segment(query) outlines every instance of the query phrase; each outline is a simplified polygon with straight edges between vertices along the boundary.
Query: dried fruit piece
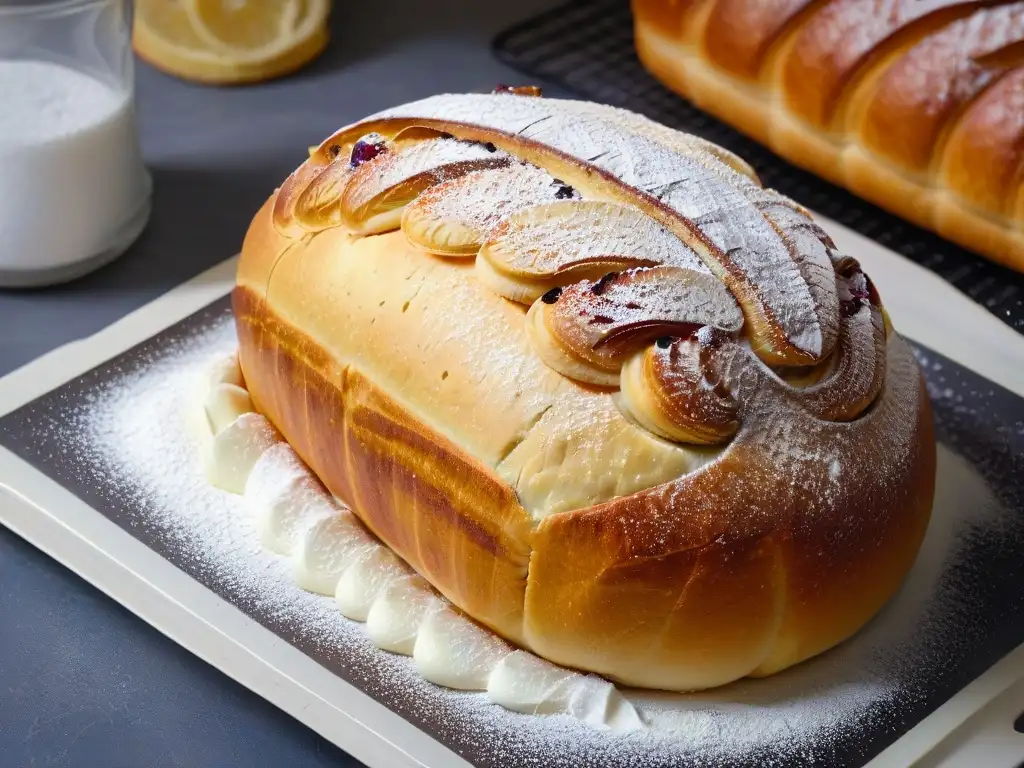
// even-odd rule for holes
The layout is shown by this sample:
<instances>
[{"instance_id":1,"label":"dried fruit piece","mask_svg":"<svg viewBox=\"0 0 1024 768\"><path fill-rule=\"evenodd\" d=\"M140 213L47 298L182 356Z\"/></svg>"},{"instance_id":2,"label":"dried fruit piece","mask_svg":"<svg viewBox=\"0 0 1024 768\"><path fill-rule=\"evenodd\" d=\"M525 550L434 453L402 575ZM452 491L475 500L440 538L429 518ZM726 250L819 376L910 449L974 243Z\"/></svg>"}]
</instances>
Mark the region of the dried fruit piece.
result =
<instances>
[{"instance_id":1,"label":"dried fruit piece","mask_svg":"<svg viewBox=\"0 0 1024 768\"><path fill-rule=\"evenodd\" d=\"M862 271L858 262L850 257L845 257L835 266L838 274L838 296L841 313L844 317L853 316L865 303L877 307L880 303L876 290L867 275Z\"/></svg>"},{"instance_id":2,"label":"dried fruit piece","mask_svg":"<svg viewBox=\"0 0 1024 768\"><path fill-rule=\"evenodd\" d=\"M542 97L542 89L538 86L512 86L504 84L499 84L494 88L493 93L498 94L509 94L523 96L538 97Z\"/></svg>"},{"instance_id":3,"label":"dried fruit piece","mask_svg":"<svg viewBox=\"0 0 1024 768\"><path fill-rule=\"evenodd\" d=\"M363 164L372 160L387 151L387 144L383 137L378 133L371 133L362 137L355 142L351 151L349 164L351 168L356 168Z\"/></svg>"},{"instance_id":4,"label":"dried fruit piece","mask_svg":"<svg viewBox=\"0 0 1024 768\"><path fill-rule=\"evenodd\" d=\"M578 193L572 186L565 183L559 179L554 179L551 185L555 188L554 197L561 200L576 198Z\"/></svg>"},{"instance_id":5,"label":"dried fruit piece","mask_svg":"<svg viewBox=\"0 0 1024 768\"><path fill-rule=\"evenodd\" d=\"M561 295L563 290L561 287L555 287L546 292L541 298L541 301L546 304L553 304L557 302Z\"/></svg>"}]
</instances>

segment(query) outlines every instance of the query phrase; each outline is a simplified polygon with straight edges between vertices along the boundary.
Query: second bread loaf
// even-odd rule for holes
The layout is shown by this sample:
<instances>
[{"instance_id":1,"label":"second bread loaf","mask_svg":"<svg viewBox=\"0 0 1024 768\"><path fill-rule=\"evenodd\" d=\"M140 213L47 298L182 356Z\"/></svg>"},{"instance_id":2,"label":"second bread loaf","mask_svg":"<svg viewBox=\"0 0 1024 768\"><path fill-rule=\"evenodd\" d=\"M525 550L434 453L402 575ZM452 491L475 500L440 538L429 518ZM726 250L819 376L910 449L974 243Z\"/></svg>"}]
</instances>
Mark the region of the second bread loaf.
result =
<instances>
[{"instance_id":1,"label":"second bread loaf","mask_svg":"<svg viewBox=\"0 0 1024 768\"><path fill-rule=\"evenodd\" d=\"M1024 272L1024 2L984 3L961 0L727 0L633 0L636 42L641 61L657 78L704 109L765 144L789 160L913 222L1003 264Z\"/></svg>"}]
</instances>

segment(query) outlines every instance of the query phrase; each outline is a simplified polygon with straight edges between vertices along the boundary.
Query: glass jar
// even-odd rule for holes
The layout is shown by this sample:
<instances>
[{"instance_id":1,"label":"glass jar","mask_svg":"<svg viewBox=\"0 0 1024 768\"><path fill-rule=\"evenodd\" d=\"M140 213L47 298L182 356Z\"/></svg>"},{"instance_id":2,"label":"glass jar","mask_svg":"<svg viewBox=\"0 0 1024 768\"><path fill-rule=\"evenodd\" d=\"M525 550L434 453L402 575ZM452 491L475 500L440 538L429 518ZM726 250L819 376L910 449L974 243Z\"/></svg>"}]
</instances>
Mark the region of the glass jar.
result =
<instances>
[{"instance_id":1,"label":"glass jar","mask_svg":"<svg viewBox=\"0 0 1024 768\"><path fill-rule=\"evenodd\" d=\"M135 111L130 3L126 0L0 0L0 149L0 287L42 286L73 279L117 258L134 242L146 225L150 211L151 181L141 157Z\"/></svg>"}]
</instances>

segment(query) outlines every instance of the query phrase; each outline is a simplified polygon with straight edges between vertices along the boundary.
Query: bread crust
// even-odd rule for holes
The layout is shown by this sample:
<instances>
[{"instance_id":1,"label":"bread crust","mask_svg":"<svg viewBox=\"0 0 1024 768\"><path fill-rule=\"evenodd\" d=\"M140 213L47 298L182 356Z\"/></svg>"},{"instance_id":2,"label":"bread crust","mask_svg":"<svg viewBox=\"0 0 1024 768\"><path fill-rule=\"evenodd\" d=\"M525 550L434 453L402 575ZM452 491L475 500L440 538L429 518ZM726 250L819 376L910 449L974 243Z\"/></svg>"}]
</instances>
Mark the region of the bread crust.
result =
<instances>
[{"instance_id":1,"label":"bread crust","mask_svg":"<svg viewBox=\"0 0 1024 768\"><path fill-rule=\"evenodd\" d=\"M522 614L529 553L530 521L511 489L484 466L410 414L362 374L339 363L301 331L283 321L254 290L239 285L232 296L239 337L239 359L254 406L276 424L299 455L335 495L346 502L373 533L468 614L514 642L522 642Z\"/></svg>"},{"instance_id":2,"label":"bread crust","mask_svg":"<svg viewBox=\"0 0 1024 768\"><path fill-rule=\"evenodd\" d=\"M887 386L869 413L852 423L823 423L797 409L779 415L752 401L740 432L725 451L702 466L675 459L682 449L665 446L638 428L615 427L623 451L636 452L641 439L648 460L674 468L670 479L593 504L548 512L538 523L513 488L514 476L501 472L502 462L519 454L517 473L551 449L549 421L572 418L578 431L612 395L536 373L533 388L560 387L558 403L545 408L515 446L498 449L505 437L488 442L485 432L516 431L506 409L483 403L492 421L491 430L462 429L440 395L412 406L407 389L425 386L421 380L396 381L387 358L424 358L419 350L448 331L432 323L394 339L387 349L364 343L381 317L370 302L345 304L337 290L353 272L333 272L328 260L365 259L367 275L373 259L397 258L409 248L400 232L355 239L337 228L291 240L273 228L273 196L255 218L246 237L233 298L242 371L257 410L266 415L333 493L350 505L367 527L463 611L507 639L558 663L604 675L628 685L686 691L722 684L743 676L771 674L829 648L861 627L897 589L920 545L931 508L936 458L930 411L910 348L895 336L889 338ZM424 263L423 304L443 307L453 285L474 281L472 273L435 256L414 252ZM501 346L503 366L533 370L534 352L516 341L516 307L492 336L463 340L474 351L485 343ZM352 287L403 299L401 282L392 273ZM460 312L493 311L503 300L481 291L469 294ZM594 485L606 479L609 458L604 453L589 464ZM457 398L487 400L488 392L468 386ZM609 432L596 431L577 451L606 442ZM826 445L843 448L820 471ZM342 355L338 335L355 339Z\"/></svg>"},{"instance_id":3,"label":"bread crust","mask_svg":"<svg viewBox=\"0 0 1024 768\"><path fill-rule=\"evenodd\" d=\"M888 389L869 417L879 424L896 421L908 395L922 405L907 437L909 449L899 462L878 464L863 458L843 465L844 481L834 494L812 481L796 488L768 444L780 438L770 430L742 433L721 459L675 482L589 509L553 516L541 522L535 537L526 597L526 638L539 653L554 660L591 669L627 683L668 688L708 687L743 676L767 676L826 650L855 633L893 595L913 561L928 524L933 498L935 451L931 414L923 387L913 394ZM892 345L889 360L894 380L914 367L908 348L900 342Z\"/></svg>"},{"instance_id":4,"label":"bread crust","mask_svg":"<svg viewBox=\"0 0 1024 768\"><path fill-rule=\"evenodd\" d=\"M671 24L653 10L655 3L634 1L635 39L641 62L656 78L701 107L798 165L889 210L1004 265L1024 272L1024 210L1018 202L1024 161L1024 129L1018 83L1024 70L1018 51L1024 39L1024 2L990 4L960 0L897 0L884 14L868 0L829 0L823 4L800 0L708 0L698 5L678 6Z\"/></svg>"}]
</instances>

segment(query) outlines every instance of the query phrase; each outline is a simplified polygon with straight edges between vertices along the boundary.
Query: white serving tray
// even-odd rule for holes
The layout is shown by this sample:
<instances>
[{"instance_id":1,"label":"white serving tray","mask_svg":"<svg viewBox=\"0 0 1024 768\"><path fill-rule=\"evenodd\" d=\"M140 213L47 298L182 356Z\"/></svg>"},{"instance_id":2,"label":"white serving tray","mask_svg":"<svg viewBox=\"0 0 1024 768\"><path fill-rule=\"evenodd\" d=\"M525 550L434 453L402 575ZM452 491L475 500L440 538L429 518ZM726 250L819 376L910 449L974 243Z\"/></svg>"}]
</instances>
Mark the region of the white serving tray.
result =
<instances>
[{"instance_id":1,"label":"white serving tray","mask_svg":"<svg viewBox=\"0 0 1024 768\"><path fill-rule=\"evenodd\" d=\"M437 768L471 765L441 743L335 675L181 571L39 471L0 446L0 521L187 649L263 697L371 767L418 766ZM903 334L1024 397L1024 339L933 274L845 228L821 219L842 249L858 258L876 283L896 326ZM1024 760L1024 735L1014 732L1012 723L1024 709L1024 649L1021 645L874 759L870 767L921 765L930 768L959 765L1018 768ZM0 415L14 410L148 338L226 294L232 288L236 259L229 259L91 337L55 350L0 380Z\"/></svg>"}]
</instances>

